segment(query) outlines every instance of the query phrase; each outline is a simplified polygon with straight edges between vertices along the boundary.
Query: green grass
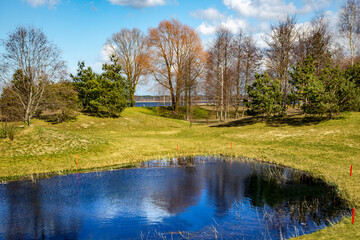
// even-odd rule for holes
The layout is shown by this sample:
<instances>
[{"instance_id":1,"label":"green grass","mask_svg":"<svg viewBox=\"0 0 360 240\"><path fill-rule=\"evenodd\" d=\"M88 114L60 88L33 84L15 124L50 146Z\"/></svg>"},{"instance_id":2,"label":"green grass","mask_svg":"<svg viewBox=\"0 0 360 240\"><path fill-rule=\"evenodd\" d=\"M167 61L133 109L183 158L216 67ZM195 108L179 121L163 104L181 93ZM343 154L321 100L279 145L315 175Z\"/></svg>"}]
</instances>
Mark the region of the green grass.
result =
<instances>
[{"instance_id":1,"label":"green grass","mask_svg":"<svg viewBox=\"0 0 360 240\"><path fill-rule=\"evenodd\" d=\"M78 121L53 125L39 120L33 120L33 126L18 132L14 140L0 139L0 175L2 179L15 178L31 174L56 172L61 174L77 170L83 171L89 169L105 168L116 165L128 165L151 159L169 157L178 155L176 149L179 144L179 155L226 155L243 156L284 165L311 172L314 176L319 177L337 186L344 198L348 200L351 206L360 207L360 113L348 113L335 120L327 120L305 121L301 120L261 123L245 120L223 125L223 127L211 127L199 124L190 124L185 121L157 116L153 110L144 108L133 108L125 110L121 118L116 119L108 118L103 119L82 115L78 116ZM300 239L360 239L360 218L353 226L350 217L333 226L309 235L303 236ZM352 178L349 174L351 163L354 167ZM75 164L76 155L79 155L79 166ZM230 150L230 141L234 146Z\"/></svg>"}]
</instances>

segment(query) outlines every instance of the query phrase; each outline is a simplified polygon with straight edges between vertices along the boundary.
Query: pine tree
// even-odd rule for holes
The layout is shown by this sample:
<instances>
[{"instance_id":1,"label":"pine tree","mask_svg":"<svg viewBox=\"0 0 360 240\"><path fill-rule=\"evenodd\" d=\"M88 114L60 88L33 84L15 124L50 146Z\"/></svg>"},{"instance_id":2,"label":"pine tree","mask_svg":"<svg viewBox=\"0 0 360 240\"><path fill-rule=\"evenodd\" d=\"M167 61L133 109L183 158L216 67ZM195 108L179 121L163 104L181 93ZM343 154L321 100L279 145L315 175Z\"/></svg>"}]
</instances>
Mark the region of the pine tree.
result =
<instances>
[{"instance_id":1,"label":"pine tree","mask_svg":"<svg viewBox=\"0 0 360 240\"><path fill-rule=\"evenodd\" d=\"M79 93L79 100L83 107L84 111L100 117L118 117L120 113L124 110L127 104L126 98L130 95L124 79L121 75L121 67L116 63L116 59L112 57L111 60L111 64L103 64L103 74L95 74L89 66L86 70L84 62L79 63L79 68L76 76L71 75L74 85Z\"/></svg>"},{"instance_id":2,"label":"pine tree","mask_svg":"<svg viewBox=\"0 0 360 240\"><path fill-rule=\"evenodd\" d=\"M266 117L269 117L273 115L280 115L284 113L284 108L281 103L283 99L282 95L279 81L275 79L270 78L266 72L265 74L256 74L255 76L256 80L252 83L254 84L248 86L248 93L250 100L246 102L248 108L250 108L250 112L257 115L262 115L263 119Z\"/></svg>"}]
</instances>

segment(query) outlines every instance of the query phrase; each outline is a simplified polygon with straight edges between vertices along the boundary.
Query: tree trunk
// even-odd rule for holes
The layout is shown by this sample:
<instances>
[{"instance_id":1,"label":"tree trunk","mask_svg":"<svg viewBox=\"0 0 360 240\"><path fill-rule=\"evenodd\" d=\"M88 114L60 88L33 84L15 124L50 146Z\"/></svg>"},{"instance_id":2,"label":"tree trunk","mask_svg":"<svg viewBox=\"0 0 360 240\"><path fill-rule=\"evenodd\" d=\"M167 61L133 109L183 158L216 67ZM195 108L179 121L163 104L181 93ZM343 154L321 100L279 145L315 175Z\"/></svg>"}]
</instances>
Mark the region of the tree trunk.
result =
<instances>
[{"instance_id":1,"label":"tree trunk","mask_svg":"<svg viewBox=\"0 0 360 240\"><path fill-rule=\"evenodd\" d=\"M223 110L224 104L224 71L222 65L221 68L221 80L220 97L220 121L221 121L225 120L223 118L223 112L224 108Z\"/></svg>"},{"instance_id":2,"label":"tree trunk","mask_svg":"<svg viewBox=\"0 0 360 240\"><path fill-rule=\"evenodd\" d=\"M134 99L135 90L133 89L130 90L130 96L131 94L130 98L131 96L130 103L130 107L135 107L135 97Z\"/></svg>"}]
</instances>

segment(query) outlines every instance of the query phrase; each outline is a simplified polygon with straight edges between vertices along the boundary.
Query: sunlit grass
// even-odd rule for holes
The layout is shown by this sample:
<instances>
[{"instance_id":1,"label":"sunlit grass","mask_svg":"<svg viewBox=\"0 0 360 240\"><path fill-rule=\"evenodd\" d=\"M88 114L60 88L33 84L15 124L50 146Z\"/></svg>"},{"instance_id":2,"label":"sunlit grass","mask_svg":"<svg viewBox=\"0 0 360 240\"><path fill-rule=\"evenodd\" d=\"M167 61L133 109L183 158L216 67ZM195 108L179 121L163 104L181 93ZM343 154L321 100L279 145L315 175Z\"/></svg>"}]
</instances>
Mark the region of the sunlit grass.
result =
<instances>
[{"instance_id":1,"label":"sunlit grass","mask_svg":"<svg viewBox=\"0 0 360 240\"><path fill-rule=\"evenodd\" d=\"M178 155L226 155L243 156L284 165L311 172L315 176L337 185L343 196L354 206L360 206L360 113L348 113L335 120L321 121L313 124L291 125L284 123L277 125L258 123L245 124L232 127L209 127L208 125L192 124L184 121L155 116L154 111L144 108L125 109L122 117L117 119L107 118L102 119L84 115L80 115L77 121L54 125L40 120L34 120L31 127L18 132L13 142L8 139L0 139L0 175L3 179L8 178L14 178L35 173L47 173L51 172L64 173L72 171L101 168L117 165L128 165L151 159L171 157ZM351 225L351 219L347 218L334 226L301 238L308 239L360 239L359 224ZM353 167L353 177L348 176L351 163ZM79 165L75 163L76 155L79 155ZM233 146L230 150L230 141Z\"/></svg>"}]
</instances>

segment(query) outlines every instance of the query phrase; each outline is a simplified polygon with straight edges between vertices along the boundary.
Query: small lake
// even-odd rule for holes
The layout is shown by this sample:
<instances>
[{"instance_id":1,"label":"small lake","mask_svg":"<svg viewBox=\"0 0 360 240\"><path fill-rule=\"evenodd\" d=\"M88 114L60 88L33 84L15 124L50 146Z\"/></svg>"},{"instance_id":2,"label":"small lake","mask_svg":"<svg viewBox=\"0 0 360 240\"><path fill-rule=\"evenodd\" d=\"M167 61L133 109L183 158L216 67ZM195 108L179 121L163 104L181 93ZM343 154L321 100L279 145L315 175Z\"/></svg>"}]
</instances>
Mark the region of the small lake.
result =
<instances>
[{"instance_id":1,"label":"small lake","mask_svg":"<svg viewBox=\"0 0 360 240\"><path fill-rule=\"evenodd\" d=\"M89 173L73 174L29 181L15 181L0 185L0 239L282 239L309 233L325 227L340 220L343 215L348 216L350 212L345 202L340 199L333 188L303 172L246 159L238 159L207 157L200 156L165 160L159 160L144 162L137 168Z\"/></svg>"},{"instance_id":2,"label":"small lake","mask_svg":"<svg viewBox=\"0 0 360 240\"><path fill-rule=\"evenodd\" d=\"M135 107L158 107L171 106L172 103L170 102L136 102L135 105Z\"/></svg>"}]
</instances>

